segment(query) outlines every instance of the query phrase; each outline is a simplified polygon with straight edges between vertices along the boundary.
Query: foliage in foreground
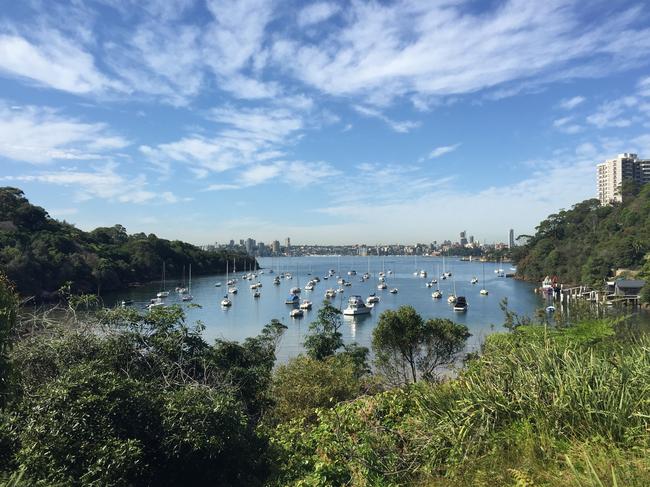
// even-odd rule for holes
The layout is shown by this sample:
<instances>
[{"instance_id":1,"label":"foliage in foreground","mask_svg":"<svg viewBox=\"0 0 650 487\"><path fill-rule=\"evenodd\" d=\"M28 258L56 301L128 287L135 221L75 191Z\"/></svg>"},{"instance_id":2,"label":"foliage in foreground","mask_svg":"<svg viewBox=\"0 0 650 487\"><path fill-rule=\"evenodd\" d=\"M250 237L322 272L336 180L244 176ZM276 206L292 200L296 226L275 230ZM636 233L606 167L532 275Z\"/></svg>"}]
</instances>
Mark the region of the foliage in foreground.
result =
<instances>
[{"instance_id":1,"label":"foliage in foreground","mask_svg":"<svg viewBox=\"0 0 650 487\"><path fill-rule=\"evenodd\" d=\"M201 338L201 327L187 327L181 309L172 307L141 315L131 310L102 310L91 332L84 328L53 328L40 331L17 342L11 354L11 361L15 371L9 403L0 418L0 465L2 472L22 471L28 485L261 485L268 474L268 465L265 459L266 439L255 428L269 403L267 398L277 342L285 327L276 321L268 325L260 336L238 343L222 341L210 345Z\"/></svg>"},{"instance_id":2,"label":"foliage in foreground","mask_svg":"<svg viewBox=\"0 0 650 487\"><path fill-rule=\"evenodd\" d=\"M482 358L473 361L457 379L439 384L422 382L320 411L315 425L298 420L277 426L272 440L282 469L276 477L276 485L565 485L578 481L578 485L590 485L591 468L599 480L611 485L612 470L628 483L618 485L647 485L650 480L650 463L647 459L650 445L650 342L646 339L623 343L613 338L611 325L601 322L585 322L575 328L556 330L535 326L518 328L514 333L494 335L488 338Z\"/></svg>"}]
</instances>

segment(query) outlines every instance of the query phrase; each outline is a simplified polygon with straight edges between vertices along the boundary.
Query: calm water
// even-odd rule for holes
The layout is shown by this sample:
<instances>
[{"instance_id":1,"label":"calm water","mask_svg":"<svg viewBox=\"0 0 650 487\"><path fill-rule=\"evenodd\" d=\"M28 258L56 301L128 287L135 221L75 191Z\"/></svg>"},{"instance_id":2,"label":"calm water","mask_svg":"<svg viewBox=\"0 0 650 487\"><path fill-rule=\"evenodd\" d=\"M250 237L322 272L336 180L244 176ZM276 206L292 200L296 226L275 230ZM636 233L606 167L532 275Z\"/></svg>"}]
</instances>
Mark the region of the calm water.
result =
<instances>
[{"instance_id":1,"label":"calm water","mask_svg":"<svg viewBox=\"0 0 650 487\"><path fill-rule=\"evenodd\" d=\"M186 310L188 322L202 321L206 326L203 336L210 341L216 338L241 341L248 337L257 335L265 324L275 317L288 326L278 353L279 360L284 361L300 353L308 325L314 318L328 288L337 288L336 279L322 280L329 269L334 269L338 275L352 281L352 287L346 287L342 298L336 297L335 304L344 308L349 296L357 294L365 298L373 291L382 298L370 314L359 317L345 317L342 332L346 343L354 341L370 348L372 332L382 311L409 304L425 317L451 318L468 326L472 334L467 349L475 349L489 333L502 330L503 316L499 304L503 297L508 297L510 308L518 313L532 315L543 304L533 290L533 285L512 279L496 277L494 264L485 264L485 285L490 295L480 296L483 264L476 262L462 262L457 259L446 259L446 268L453 273L453 279L441 280L442 259L418 257L417 268L428 271L428 279L415 277L416 262L413 257L385 257L383 263L386 271L393 270L394 274L386 277L388 289L383 291L377 290L377 274L382 268L382 258L376 257L367 258L337 257L263 258L259 264L267 270L258 278L262 285L260 298L253 298L253 291L249 289L251 282L241 279L237 282L238 294L231 297L234 306L224 309L219 304L226 290L226 275L195 277L192 283L193 304L199 304L200 308L187 307L173 291L176 281L170 279L167 288L172 291L166 301L170 304L181 304ZM104 296L107 305L113 305L123 299L133 299L135 307L144 307L160 288L160 283L153 283L146 286ZM315 307L300 319L289 318L290 306L283 303L291 287L298 286L302 288L301 299L310 299ZM454 282L457 295L466 295L469 306L467 313L455 313L445 298L452 291ZM435 301L431 296L433 289L424 285L435 276L445 297ZM279 271L292 272L293 280L283 279L278 287L272 283ZM313 291L305 291L304 287L313 275L322 278ZM374 277L365 282L359 282L362 274L368 271L368 264ZM393 287L399 288L399 294L390 294L387 290ZM358 276L347 276L349 269L356 269ZM470 279L476 275L480 282L472 286ZM502 267L510 273L508 263ZM215 283L221 281L222 287L215 287Z\"/></svg>"}]
</instances>

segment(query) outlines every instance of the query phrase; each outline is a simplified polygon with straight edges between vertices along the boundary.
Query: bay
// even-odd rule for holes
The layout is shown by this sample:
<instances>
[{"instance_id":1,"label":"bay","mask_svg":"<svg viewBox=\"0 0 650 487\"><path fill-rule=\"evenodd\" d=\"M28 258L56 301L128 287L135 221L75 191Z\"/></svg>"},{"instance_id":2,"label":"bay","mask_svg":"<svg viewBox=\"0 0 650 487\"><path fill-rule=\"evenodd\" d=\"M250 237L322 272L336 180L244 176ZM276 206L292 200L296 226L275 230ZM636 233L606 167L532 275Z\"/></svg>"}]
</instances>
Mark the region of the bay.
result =
<instances>
[{"instance_id":1,"label":"bay","mask_svg":"<svg viewBox=\"0 0 650 487\"><path fill-rule=\"evenodd\" d=\"M330 269L353 284L333 301L337 307L345 308L350 295L361 295L364 299L371 293L376 293L381 299L370 314L357 317L344 317L343 336L346 343L356 342L361 345L370 347L372 332L382 311L407 304L412 306L425 318L435 317L448 318L467 325L472 335L467 346L467 351L475 350L489 333L502 330L503 313L499 305L503 298L508 298L509 308L519 314L531 316L544 304L539 296L533 292L533 284L509 278L499 277L495 274L496 264L461 261L457 258L448 258L445 262L446 270L452 272L452 277L442 281L439 276L443 271L443 259L436 257L387 256L383 257L320 256L311 257L259 258L258 262L265 272L257 278L262 283L260 298L254 298L250 285L253 281L241 280L242 270L237 271L239 293L231 297L233 304L231 308L222 308L219 304L227 289L225 275L200 276L192 279L193 302L185 304L173 290L181 276L168 276L167 289L171 291L164 303L181 305L184 309L188 323L201 322L205 325L204 336L208 341L219 339L242 341L258 334L266 323L279 318L288 328L278 349L278 360L282 362L303 352L302 344L310 322L314 320L328 288L338 288L335 277L323 280ZM127 299L133 300L133 306L144 308L160 289L160 283L155 282L124 291L103 295L104 303L112 307ZM296 286L302 287L301 298L312 300L314 307L301 320L289 317L292 307L283 303L290 289ZM457 295L466 296L469 306L466 313L455 313L445 298L452 292L455 283ZM437 278L444 295L443 299L433 299L431 293L436 288L426 288L426 282ZM377 277L382 268L394 272L386 276L388 290L377 290ZM281 279L280 285L273 285L273 279L280 272L291 272L293 279ZM317 275L321 280L312 291L303 290L308 281ZM485 287L489 292L489 296L481 296L483 269L485 269ZM429 274L426 279L414 276L414 272L424 269ZM360 283L361 275L369 271L373 277L367 281ZM400 291L392 295L387 291L395 286ZM469 283L474 276L480 280L477 284ZM356 270L357 276L349 276L347 271ZM509 265L503 264L505 272L511 272ZM215 287L216 282L222 282L221 287Z\"/></svg>"}]
</instances>

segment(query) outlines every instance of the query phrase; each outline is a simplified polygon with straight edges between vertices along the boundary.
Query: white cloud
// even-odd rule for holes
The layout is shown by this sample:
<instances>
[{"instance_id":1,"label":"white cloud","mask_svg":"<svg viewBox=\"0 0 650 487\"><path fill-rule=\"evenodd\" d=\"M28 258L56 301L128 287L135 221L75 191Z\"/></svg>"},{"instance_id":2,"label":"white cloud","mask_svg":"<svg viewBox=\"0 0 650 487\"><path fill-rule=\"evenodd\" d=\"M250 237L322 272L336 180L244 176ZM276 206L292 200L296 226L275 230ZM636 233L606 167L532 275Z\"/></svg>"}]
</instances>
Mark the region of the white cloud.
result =
<instances>
[{"instance_id":1,"label":"white cloud","mask_svg":"<svg viewBox=\"0 0 650 487\"><path fill-rule=\"evenodd\" d=\"M362 95L370 99L387 101L397 96L412 94L448 96L493 88L509 83L599 76L646 62L650 47L650 29L635 27L640 11L634 8L611 15L598 24L585 24L581 3L570 4L563 0L536 2L513 0L502 2L498 9L477 12L467 9L465 2L415 2L404 0L390 3L368 2L354 2L346 13L343 27L333 27L327 35L310 41L279 38L273 44L273 59L284 70L304 82L324 92L337 95Z\"/></svg>"},{"instance_id":2,"label":"white cloud","mask_svg":"<svg viewBox=\"0 0 650 487\"><path fill-rule=\"evenodd\" d=\"M583 103L586 99L585 97L581 96L574 96L574 97L562 100L560 103L560 107L567 110L571 110L576 107Z\"/></svg>"},{"instance_id":3,"label":"white cloud","mask_svg":"<svg viewBox=\"0 0 650 487\"><path fill-rule=\"evenodd\" d=\"M93 56L68 40L62 37L57 32L47 32L42 35L41 43L34 43L21 36L4 34L0 34L0 70L10 75L31 80L38 84L60 90L78 94L103 92L108 89L124 89L120 83L110 80L101 73L95 65Z\"/></svg>"},{"instance_id":4,"label":"white cloud","mask_svg":"<svg viewBox=\"0 0 650 487\"><path fill-rule=\"evenodd\" d=\"M43 164L58 160L72 160L95 159L106 157L107 151L124 148L130 143L121 136L113 134L104 123L86 123L60 115L57 111L44 107L26 106L18 110L9 108L0 101L0 156L15 160L36 164Z\"/></svg>"},{"instance_id":5,"label":"white cloud","mask_svg":"<svg viewBox=\"0 0 650 487\"><path fill-rule=\"evenodd\" d=\"M574 116L568 116L557 119L553 121L553 126L560 131L569 134L575 134L580 132L584 129L582 126L574 122Z\"/></svg>"},{"instance_id":6,"label":"white cloud","mask_svg":"<svg viewBox=\"0 0 650 487\"><path fill-rule=\"evenodd\" d=\"M459 144L453 144L455 145L443 146L437 147L430 152L426 158L427 159L432 159L437 158L454 151L461 145Z\"/></svg>"},{"instance_id":7,"label":"white cloud","mask_svg":"<svg viewBox=\"0 0 650 487\"><path fill-rule=\"evenodd\" d=\"M635 108L640 101L634 96L626 96L621 98L606 102L600 105L596 112L586 118L587 122L599 128L612 127L627 127L631 125L636 118Z\"/></svg>"},{"instance_id":8,"label":"white cloud","mask_svg":"<svg viewBox=\"0 0 650 487\"><path fill-rule=\"evenodd\" d=\"M299 12L297 20L299 26L303 28L309 26L326 21L328 19L340 11L340 7L332 2L317 2L304 8Z\"/></svg>"},{"instance_id":9,"label":"white cloud","mask_svg":"<svg viewBox=\"0 0 650 487\"><path fill-rule=\"evenodd\" d=\"M1 181L34 182L72 188L78 201L84 201L97 198L123 203L141 203L157 201L172 203L179 201L171 192L165 192L159 193L148 188L146 177L142 175L128 177L123 174L116 163L108 163L106 165L88 170L70 169L63 169L56 171L43 172L34 175L14 176L8 176L0 178Z\"/></svg>"},{"instance_id":10,"label":"white cloud","mask_svg":"<svg viewBox=\"0 0 650 487\"><path fill-rule=\"evenodd\" d=\"M377 109L361 105L353 105L354 110L365 116L377 118L389 125L392 130L399 133L406 133L420 126L420 122L410 121L397 121L390 118Z\"/></svg>"}]
</instances>

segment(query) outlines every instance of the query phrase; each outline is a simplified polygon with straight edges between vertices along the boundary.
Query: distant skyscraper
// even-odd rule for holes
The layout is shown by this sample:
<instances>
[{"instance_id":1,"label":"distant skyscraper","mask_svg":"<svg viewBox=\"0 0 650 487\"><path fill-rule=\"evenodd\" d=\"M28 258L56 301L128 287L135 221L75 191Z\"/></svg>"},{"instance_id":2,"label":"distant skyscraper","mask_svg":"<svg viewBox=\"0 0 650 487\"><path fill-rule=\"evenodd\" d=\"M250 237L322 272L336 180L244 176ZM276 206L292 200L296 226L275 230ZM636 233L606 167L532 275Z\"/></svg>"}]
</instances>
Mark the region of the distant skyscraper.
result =
<instances>
[{"instance_id":1,"label":"distant skyscraper","mask_svg":"<svg viewBox=\"0 0 650 487\"><path fill-rule=\"evenodd\" d=\"M255 249L256 244L255 240L251 238L247 238L245 242L245 248L247 253L249 254L253 254Z\"/></svg>"},{"instance_id":2,"label":"distant skyscraper","mask_svg":"<svg viewBox=\"0 0 650 487\"><path fill-rule=\"evenodd\" d=\"M474 237L472 234L469 238L469 242L470 244L474 244Z\"/></svg>"},{"instance_id":3,"label":"distant skyscraper","mask_svg":"<svg viewBox=\"0 0 650 487\"><path fill-rule=\"evenodd\" d=\"M290 239L288 236L285 241L285 247L288 249L286 250L290 249L291 246Z\"/></svg>"},{"instance_id":4,"label":"distant skyscraper","mask_svg":"<svg viewBox=\"0 0 650 487\"><path fill-rule=\"evenodd\" d=\"M462 231L461 233L460 231L460 244L461 246L465 246L468 242L467 241L466 235L466 231Z\"/></svg>"},{"instance_id":5,"label":"distant skyscraper","mask_svg":"<svg viewBox=\"0 0 650 487\"><path fill-rule=\"evenodd\" d=\"M637 154L629 153L622 153L615 158L604 162L597 165L597 185L598 197L602 205L623 201L620 191L620 186L623 181L632 181L641 184L645 184L650 182L650 160L642 160L638 158Z\"/></svg>"},{"instance_id":6,"label":"distant skyscraper","mask_svg":"<svg viewBox=\"0 0 650 487\"><path fill-rule=\"evenodd\" d=\"M280 243L278 240L274 240L271 245L271 252L274 254L279 254L280 252Z\"/></svg>"},{"instance_id":7,"label":"distant skyscraper","mask_svg":"<svg viewBox=\"0 0 650 487\"><path fill-rule=\"evenodd\" d=\"M515 245L514 231L515 230L511 229L509 231L509 238L508 240L509 244L508 244L510 249L512 249Z\"/></svg>"}]
</instances>

